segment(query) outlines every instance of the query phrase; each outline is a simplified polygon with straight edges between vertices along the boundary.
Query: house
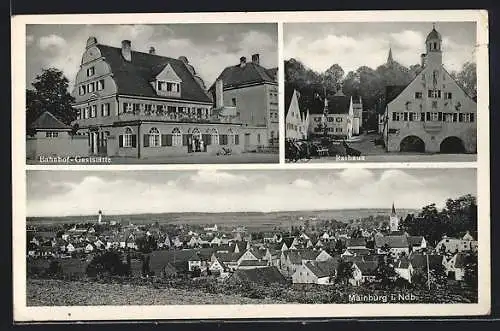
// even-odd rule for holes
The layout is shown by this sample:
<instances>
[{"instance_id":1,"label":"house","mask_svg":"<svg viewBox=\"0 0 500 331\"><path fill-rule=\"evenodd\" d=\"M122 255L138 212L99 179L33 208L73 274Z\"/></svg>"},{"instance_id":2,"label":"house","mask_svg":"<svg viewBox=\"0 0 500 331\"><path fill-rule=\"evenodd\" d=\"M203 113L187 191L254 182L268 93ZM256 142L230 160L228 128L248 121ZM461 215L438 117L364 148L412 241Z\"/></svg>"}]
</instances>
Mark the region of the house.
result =
<instances>
[{"instance_id":1,"label":"house","mask_svg":"<svg viewBox=\"0 0 500 331\"><path fill-rule=\"evenodd\" d=\"M353 272L352 276L349 280L350 284L355 285L353 286L358 286L363 283L367 282L371 282L375 280L376 270L378 266L378 262L374 261L369 261L367 262L354 262L352 266L353 268Z\"/></svg>"},{"instance_id":2,"label":"house","mask_svg":"<svg viewBox=\"0 0 500 331\"><path fill-rule=\"evenodd\" d=\"M476 240L470 239L471 237L469 233L465 238L452 238L445 236L436 245L435 250L438 252L448 253L465 252L476 252L478 243Z\"/></svg>"},{"instance_id":3,"label":"house","mask_svg":"<svg viewBox=\"0 0 500 331\"><path fill-rule=\"evenodd\" d=\"M222 263L230 269L228 270L235 270L237 269L240 258L243 254L244 253L213 253L210 262L213 263L216 259L220 263Z\"/></svg>"},{"instance_id":4,"label":"house","mask_svg":"<svg viewBox=\"0 0 500 331\"><path fill-rule=\"evenodd\" d=\"M307 140L308 136L309 119L308 110L304 111L300 110L299 101L300 93L296 90L289 84L285 84L285 135L286 139L297 140Z\"/></svg>"},{"instance_id":5,"label":"house","mask_svg":"<svg viewBox=\"0 0 500 331\"><path fill-rule=\"evenodd\" d=\"M241 254L241 255L238 260L237 263L239 265L244 261L260 261L264 258L264 254L255 249L249 249L242 253L235 253L237 254Z\"/></svg>"},{"instance_id":6,"label":"house","mask_svg":"<svg viewBox=\"0 0 500 331\"><path fill-rule=\"evenodd\" d=\"M336 271L338 266L338 259L329 259L331 260L318 262L318 261L307 262L301 265L295 272L292 276L292 283L297 284L318 284L325 285L332 284L336 275Z\"/></svg>"},{"instance_id":7,"label":"house","mask_svg":"<svg viewBox=\"0 0 500 331\"><path fill-rule=\"evenodd\" d=\"M234 253L238 253L243 252L250 249L250 242L246 241L236 241L232 247L233 247L233 251Z\"/></svg>"},{"instance_id":8,"label":"house","mask_svg":"<svg viewBox=\"0 0 500 331\"><path fill-rule=\"evenodd\" d=\"M437 152L450 153L476 153L477 149L476 142L477 132L476 115L477 105L473 98L465 92L443 66L442 60L443 52L441 35L434 26L425 41L426 53L421 55L421 65L422 69L407 86L386 86L386 94L383 133L387 152L420 152L433 153Z\"/></svg>"},{"instance_id":9,"label":"house","mask_svg":"<svg viewBox=\"0 0 500 331\"><path fill-rule=\"evenodd\" d=\"M192 249L188 249L184 250L158 250L154 251L150 254L149 265L150 270L156 275L162 275L165 271L165 267L169 264L174 267L177 273L184 273L192 271L193 267L202 265L200 260L198 256L196 256L196 251Z\"/></svg>"},{"instance_id":10,"label":"house","mask_svg":"<svg viewBox=\"0 0 500 331\"><path fill-rule=\"evenodd\" d=\"M243 149L249 151L254 150L260 146L279 146L279 107L277 68L267 69L260 64L260 54L253 54L249 62L245 56L240 57L239 63L225 68L218 77L216 81L209 90L216 102L215 111L239 113L239 120L244 126L239 128L243 138Z\"/></svg>"},{"instance_id":11,"label":"house","mask_svg":"<svg viewBox=\"0 0 500 331\"><path fill-rule=\"evenodd\" d=\"M445 263L445 270L447 275L449 279L451 279L459 281L463 281L465 277L466 267L469 257L466 253L460 252L454 255L450 260ZM473 257L477 263L477 256Z\"/></svg>"},{"instance_id":12,"label":"house","mask_svg":"<svg viewBox=\"0 0 500 331\"><path fill-rule=\"evenodd\" d=\"M353 130L354 116L354 107L353 98L343 94L342 90L340 90L333 96L329 96L322 98L316 94L310 104L309 111L309 129L308 127L309 136L322 136L325 132L329 136L347 139L351 139L354 134ZM359 132L359 126L355 131Z\"/></svg>"},{"instance_id":13,"label":"house","mask_svg":"<svg viewBox=\"0 0 500 331\"><path fill-rule=\"evenodd\" d=\"M245 282L252 283L260 285L265 285L278 284L285 285L289 283L286 278L282 275L276 267L272 266L262 268L244 269L239 269L234 272L227 280L227 282L234 283L240 283Z\"/></svg>"},{"instance_id":14,"label":"house","mask_svg":"<svg viewBox=\"0 0 500 331\"><path fill-rule=\"evenodd\" d=\"M408 236L408 242L412 250L412 251L417 252L423 250L425 250L427 247L427 242L423 236Z\"/></svg>"},{"instance_id":15,"label":"house","mask_svg":"<svg viewBox=\"0 0 500 331\"><path fill-rule=\"evenodd\" d=\"M134 50L130 40L123 40L120 47L113 47L99 43L96 37L91 36L87 40L86 45L76 77L72 95L75 99L73 106L77 112L77 118L75 122L80 128L77 134L87 138L87 154L144 158L159 156L184 155L193 152L215 154L224 146L230 147L234 154L243 150L239 138L247 132L242 130L242 123L237 117L222 113L213 107L213 99L206 89L205 84L186 57L182 56L177 59L158 55L152 46L147 53Z\"/></svg>"},{"instance_id":16,"label":"house","mask_svg":"<svg viewBox=\"0 0 500 331\"><path fill-rule=\"evenodd\" d=\"M385 249L388 249L392 255L399 255L402 253L409 255L409 247L408 236L402 234L399 235L375 236L375 247L377 250L377 254L381 254L385 253Z\"/></svg>"},{"instance_id":17,"label":"house","mask_svg":"<svg viewBox=\"0 0 500 331\"><path fill-rule=\"evenodd\" d=\"M40 116L31 123L27 131L26 140L26 158L34 160L42 156L48 157L55 156L63 157L79 155L86 155L88 147L86 139L73 135L73 130L71 126L64 123L49 111L44 111Z\"/></svg>"},{"instance_id":18,"label":"house","mask_svg":"<svg viewBox=\"0 0 500 331\"><path fill-rule=\"evenodd\" d=\"M90 253L97 249L96 248L92 243L87 243L89 244L86 244L84 249L85 253Z\"/></svg>"},{"instance_id":19,"label":"house","mask_svg":"<svg viewBox=\"0 0 500 331\"><path fill-rule=\"evenodd\" d=\"M359 237L355 238L349 238L346 243L346 248L349 249L366 249L366 239L363 237Z\"/></svg>"},{"instance_id":20,"label":"house","mask_svg":"<svg viewBox=\"0 0 500 331\"><path fill-rule=\"evenodd\" d=\"M365 248L349 248L345 250L340 256L344 258L348 256L364 256L372 254L372 250Z\"/></svg>"},{"instance_id":21,"label":"house","mask_svg":"<svg viewBox=\"0 0 500 331\"><path fill-rule=\"evenodd\" d=\"M442 255L432 254L428 254L412 253L409 257L410 262L412 266L415 271L419 270L422 272L427 272L427 270L436 270L440 269L443 270L446 263L446 258Z\"/></svg>"},{"instance_id":22,"label":"house","mask_svg":"<svg viewBox=\"0 0 500 331\"><path fill-rule=\"evenodd\" d=\"M412 282L412 278L414 271L412 264L409 258L407 257L402 257L397 260L394 266L394 269L398 276L402 278L407 280L410 284Z\"/></svg>"}]
</instances>

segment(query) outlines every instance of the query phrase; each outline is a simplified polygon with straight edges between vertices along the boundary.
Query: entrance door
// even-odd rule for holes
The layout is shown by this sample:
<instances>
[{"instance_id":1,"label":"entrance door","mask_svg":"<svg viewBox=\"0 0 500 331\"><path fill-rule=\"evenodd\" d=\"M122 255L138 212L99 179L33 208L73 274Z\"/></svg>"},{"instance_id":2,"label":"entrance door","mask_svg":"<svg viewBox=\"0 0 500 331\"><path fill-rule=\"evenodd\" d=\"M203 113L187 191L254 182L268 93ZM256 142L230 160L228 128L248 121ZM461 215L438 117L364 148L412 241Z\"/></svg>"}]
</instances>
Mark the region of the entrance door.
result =
<instances>
[{"instance_id":1,"label":"entrance door","mask_svg":"<svg viewBox=\"0 0 500 331\"><path fill-rule=\"evenodd\" d=\"M244 149L247 150L250 148L250 133L245 133L244 136Z\"/></svg>"},{"instance_id":2,"label":"entrance door","mask_svg":"<svg viewBox=\"0 0 500 331\"><path fill-rule=\"evenodd\" d=\"M102 131L98 133L98 135L99 139L97 140L99 141L98 148L98 154L102 156L106 156L107 154L107 132L103 131Z\"/></svg>"}]
</instances>

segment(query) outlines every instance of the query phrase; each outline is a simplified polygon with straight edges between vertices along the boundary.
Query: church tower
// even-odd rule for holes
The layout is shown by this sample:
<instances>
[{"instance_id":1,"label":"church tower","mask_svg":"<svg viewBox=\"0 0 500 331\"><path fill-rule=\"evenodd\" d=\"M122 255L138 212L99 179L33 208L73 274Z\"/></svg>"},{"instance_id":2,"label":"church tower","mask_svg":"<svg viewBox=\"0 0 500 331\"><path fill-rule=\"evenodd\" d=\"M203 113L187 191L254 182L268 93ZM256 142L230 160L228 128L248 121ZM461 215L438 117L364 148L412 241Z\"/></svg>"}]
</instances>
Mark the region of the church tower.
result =
<instances>
[{"instance_id":1,"label":"church tower","mask_svg":"<svg viewBox=\"0 0 500 331\"><path fill-rule=\"evenodd\" d=\"M98 215L98 224L101 224L102 222L102 212L103 211L99 210Z\"/></svg>"},{"instance_id":2,"label":"church tower","mask_svg":"<svg viewBox=\"0 0 500 331\"><path fill-rule=\"evenodd\" d=\"M390 46L388 56L386 64L388 66L392 65L394 62L392 53L392 49Z\"/></svg>"},{"instance_id":3,"label":"church tower","mask_svg":"<svg viewBox=\"0 0 500 331\"><path fill-rule=\"evenodd\" d=\"M442 39L440 34L435 28L434 24L432 31L427 35L426 42L426 65L434 67L434 68L442 66Z\"/></svg>"},{"instance_id":4,"label":"church tower","mask_svg":"<svg viewBox=\"0 0 500 331\"><path fill-rule=\"evenodd\" d=\"M399 219L396 213L394 203L393 204L389 222L390 232L395 232L399 230Z\"/></svg>"}]
</instances>

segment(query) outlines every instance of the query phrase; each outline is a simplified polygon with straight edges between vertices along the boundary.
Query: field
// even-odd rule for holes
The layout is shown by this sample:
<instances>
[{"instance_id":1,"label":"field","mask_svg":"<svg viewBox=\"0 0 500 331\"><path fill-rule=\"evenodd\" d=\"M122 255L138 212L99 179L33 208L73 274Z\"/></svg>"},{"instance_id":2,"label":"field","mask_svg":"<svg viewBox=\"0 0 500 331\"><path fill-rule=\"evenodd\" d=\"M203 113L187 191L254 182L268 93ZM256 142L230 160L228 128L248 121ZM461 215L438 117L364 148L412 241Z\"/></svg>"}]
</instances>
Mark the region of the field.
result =
<instances>
[{"instance_id":1,"label":"field","mask_svg":"<svg viewBox=\"0 0 500 331\"><path fill-rule=\"evenodd\" d=\"M196 289L190 290L182 289L166 288L158 289L148 286L125 284L105 284L93 282L84 282L43 279L28 279L27 284L27 306L70 306L101 305L179 305L184 304L188 305L201 304L263 304L280 303L273 299L255 299L244 297L238 295L216 294L206 293Z\"/></svg>"},{"instance_id":2,"label":"field","mask_svg":"<svg viewBox=\"0 0 500 331\"><path fill-rule=\"evenodd\" d=\"M287 228L291 225L298 225L302 223L301 218L305 219L310 218L319 220L324 219L336 219L337 221L346 222L352 219L358 219L371 216L375 217L379 215L389 217L391 209L346 209L344 210L291 211L269 212L270 213L253 212L227 213L172 213L150 214L116 215L104 215L103 220L108 222L113 221L125 223L130 222L134 224L149 224L157 221L161 224L169 223L172 224L190 224L195 225L212 224L216 224L220 227L234 227L240 225L245 225L249 231L257 229L261 231L271 230L275 227L283 227ZM28 225L47 224L63 224L86 222L96 222L96 216L70 216L66 217L31 217L27 218ZM408 213L415 213L417 210L398 209L398 214L403 217Z\"/></svg>"}]
</instances>

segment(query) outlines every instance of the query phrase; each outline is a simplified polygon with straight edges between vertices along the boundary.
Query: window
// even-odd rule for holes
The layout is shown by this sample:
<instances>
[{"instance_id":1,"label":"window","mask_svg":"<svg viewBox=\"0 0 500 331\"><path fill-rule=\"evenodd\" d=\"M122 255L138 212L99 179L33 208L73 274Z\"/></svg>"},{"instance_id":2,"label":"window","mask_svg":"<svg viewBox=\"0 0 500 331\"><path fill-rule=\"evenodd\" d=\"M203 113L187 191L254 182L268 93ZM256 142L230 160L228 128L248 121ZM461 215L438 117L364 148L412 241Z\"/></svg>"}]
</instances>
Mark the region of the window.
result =
<instances>
[{"instance_id":1,"label":"window","mask_svg":"<svg viewBox=\"0 0 500 331\"><path fill-rule=\"evenodd\" d=\"M473 113L468 114L470 115L470 122L474 122L475 118L474 119L475 115L474 117L475 114Z\"/></svg>"},{"instance_id":2,"label":"window","mask_svg":"<svg viewBox=\"0 0 500 331\"><path fill-rule=\"evenodd\" d=\"M417 116L415 116L416 114L412 112L409 112L409 119L407 120L412 121L414 121L414 118Z\"/></svg>"},{"instance_id":3,"label":"window","mask_svg":"<svg viewBox=\"0 0 500 331\"><path fill-rule=\"evenodd\" d=\"M433 109L437 109L437 101L432 101L432 107Z\"/></svg>"},{"instance_id":4,"label":"window","mask_svg":"<svg viewBox=\"0 0 500 331\"><path fill-rule=\"evenodd\" d=\"M441 90L428 90L428 97L433 98L441 98Z\"/></svg>"},{"instance_id":5,"label":"window","mask_svg":"<svg viewBox=\"0 0 500 331\"><path fill-rule=\"evenodd\" d=\"M95 105L93 105L89 108L91 108L90 112L90 116L91 118L95 118L96 116L97 110L97 106Z\"/></svg>"},{"instance_id":6,"label":"window","mask_svg":"<svg viewBox=\"0 0 500 331\"><path fill-rule=\"evenodd\" d=\"M458 113L453 113L453 122L457 122L458 120Z\"/></svg>"},{"instance_id":7,"label":"window","mask_svg":"<svg viewBox=\"0 0 500 331\"><path fill-rule=\"evenodd\" d=\"M393 112L392 115L393 115L392 118L393 121L400 121L400 113L396 112Z\"/></svg>"},{"instance_id":8,"label":"window","mask_svg":"<svg viewBox=\"0 0 500 331\"><path fill-rule=\"evenodd\" d=\"M408 121L408 112L404 112L403 115L403 121Z\"/></svg>"},{"instance_id":9,"label":"window","mask_svg":"<svg viewBox=\"0 0 500 331\"><path fill-rule=\"evenodd\" d=\"M95 88L95 83L93 82L89 84L88 85L88 93L90 93L94 92Z\"/></svg>"},{"instance_id":10,"label":"window","mask_svg":"<svg viewBox=\"0 0 500 331\"><path fill-rule=\"evenodd\" d=\"M85 107L85 118L89 118L90 116L90 109L89 107Z\"/></svg>"},{"instance_id":11,"label":"window","mask_svg":"<svg viewBox=\"0 0 500 331\"><path fill-rule=\"evenodd\" d=\"M182 134L179 128L174 128L172 132L172 146L182 146Z\"/></svg>"},{"instance_id":12,"label":"window","mask_svg":"<svg viewBox=\"0 0 500 331\"><path fill-rule=\"evenodd\" d=\"M342 128L335 128L335 132L337 133L341 133L342 132Z\"/></svg>"},{"instance_id":13,"label":"window","mask_svg":"<svg viewBox=\"0 0 500 331\"><path fill-rule=\"evenodd\" d=\"M138 103L134 103L133 106L133 112L135 113L140 111L140 104Z\"/></svg>"},{"instance_id":14,"label":"window","mask_svg":"<svg viewBox=\"0 0 500 331\"><path fill-rule=\"evenodd\" d=\"M101 115L102 117L106 117L110 115L110 104L108 103L104 104L101 104Z\"/></svg>"},{"instance_id":15,"label":"window","mask_svg":"<svg viewBox=\"0 0 500 331\"><path fill-rule=\"evenodd\" d=\"M327 121L329 122L333 122L334 118L332 117L327 117Z\"/></svg>"},{"instance_id":16,"label":"window","mask_svg":"<svg viewBox=\"0 0 500 331\"><path fill-rule=\"evenodd\" d=\"M233 97L232 100L232 106L235 107L236 105L236 98Z\"/></svg>"},{"instance_id":17,"label":"window","mask_svg":"<svg viewBox=\"0 0 500 331\"><path fill-rule=\"evenodd\" d=\"M422 99L422 92L415 92L415 99Z\"/></svg>"},{"instance_id":18,"label":"window","mask_svg":"<svg viewBox=\"0 0 500 331\"><path fill-rule=\"evenodd\" d=\"M436 112L432 112L431 115L431 121L438 121L438 113Z\"/></svg>"},{"instance_id":19,"label":"window","mask_svg":"<svg viewBox=\"0 0 500 331\"><path fill-rule=\"evenodd\" d=\"M104 80L99 80L97 83L97 91L103 90L104 88Z\"/></svg>"},{"instance_id":20,"label":"window","mask_svg":"<svg viewBox=\"0 0 500 331\"><path fill-rule=\"evenodd\" d=\"M48 131L45 136L49 138L59 137L58 136L58 132L52 131Z\"/></svg>"},{"instance_id":21,"label":"window","mask_svg":"<svg viewBox=\"0 0 500 331\"><path fill-rule=\"evenodd\" d=\"M89 77L94 75L95 73L95 67L91 67L87 69L87 76Z\"/></svg>"},{"instance_id":22,"label":"window","mask_svg":"<svg viewBox=\"0 0 500 331\"><path fill-rule=\"evenodd\" d=\"M78 109L77 108L76 113L77 120L80 120L81 118L81 111L82 110Z\"/></svg>"},{"instance_id":23,"label":"window","mask_svg":"<svg viewBox=\"0 0 500 331\"><path fill-rule=\"evenodd\" d=\"M337 117L336 120L336 122L340 123L341 122L344 120L340 117Z\"/></svg>"},{"instance_id":24,"label":"window","mask_svg":"<svg viewBox=\"0 0 500 331\"><path fill-rule=\"evenodd\" d=\"M451 113L446 113L445 116L444 121L447 122L453 122L453 114Z\"/></svg>"},{"instance_id":25,"label":"window","mask_svg":"<svg viewBox=\"0 0 500 331\"><path fill-rule=\"evenodd\" d=\"M257 135L257 144L261 144L261 137L260 133L258 134Z\"/></svg>"},{"instance_id":26,"label":"window","mask_svg":"<svg viewBox=\"0 0 500 331\"><path fill-rule=\"evenodd\" d=\"M462 113L457 114L460 116L458 116L459 122L464 122L464 114Z\"/></svg>"},{"instance_id":27,"label":"window","mask_svg":"<svg viewBox=\"0 0 500 331\"><path fill-rule=\"evenodd\" d=\"M446 92L445 95L445 99L452 99L452 93L450 92Z\"/></svg>"},{"instance_id":28,"label":"window","mask_svg":"<svg viewBox=\"0 0 500 331\"><path fill-rule=\"evenodd\" d=\"M216 145L220 144L219 143L219 134L217 129L215 127L211 132L211 144Z\"/></svg>"},{"instance_id":29,"label":"window","mask_svg":"<svg viewBox=\"0 0 500 331\"><path fill-rule=\"evenodd\" d=\"M133 134L132 129L127 127L125 130L123 137L123 147L132 147L132 138Z\"/></svg>"},{"instance_id":30,"label":"window","mask_svg":"<svg viewBox=\"0 0 500 331\"><path fill-rule=\"evenodd\" d=\"M420 121L423 122L425 121L425 113L421 112L423 113L420 113Z\"/></svg>"},{"instance_id":31,"label":"window","mask_svg":"<svg viewBox=\"0 0 500 331\"><path fill-rule=\"evenodd\" d=\"M149 134L149 146L152 147L160 147L160 133L158 129L154 127L150 129Z\"/></svg>"}]
</instances>

